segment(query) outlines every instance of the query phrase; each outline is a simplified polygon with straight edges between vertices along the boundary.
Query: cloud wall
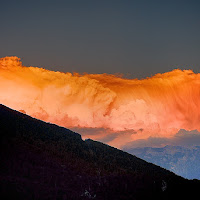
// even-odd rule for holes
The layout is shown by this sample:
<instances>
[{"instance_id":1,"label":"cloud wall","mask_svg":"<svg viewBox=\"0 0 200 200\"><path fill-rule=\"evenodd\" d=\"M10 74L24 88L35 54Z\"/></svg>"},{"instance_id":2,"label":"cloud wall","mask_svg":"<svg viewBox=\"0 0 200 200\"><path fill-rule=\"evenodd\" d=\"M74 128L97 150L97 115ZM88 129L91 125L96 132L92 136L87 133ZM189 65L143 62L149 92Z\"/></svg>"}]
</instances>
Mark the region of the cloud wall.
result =
<instances>
[{"instance_id":1,"label":"cloud wall","mask_svg":"<svg viewBox=\"0 0 200 200\"><path fill-rule=\"evenodd\" d=\"M172 137L181 129L192 130L196 129L200 132L200 74L196 74L190 70L181 70L177 69L163 74L157 74L152 77L140 80L136 79L127 79L113 75L103 74L85 74L83 75L50 71L45 69L34 67L24 67L18 57L6 57L0 59L0 103L19 111L24 112L33 117L79 131L86 138L90 138L105 141L109 144L114 146L119 147L129 142L139 139L145 139L149 137ZM88 133L83 130L89 130Z\"/></svg>"}]
</instances>

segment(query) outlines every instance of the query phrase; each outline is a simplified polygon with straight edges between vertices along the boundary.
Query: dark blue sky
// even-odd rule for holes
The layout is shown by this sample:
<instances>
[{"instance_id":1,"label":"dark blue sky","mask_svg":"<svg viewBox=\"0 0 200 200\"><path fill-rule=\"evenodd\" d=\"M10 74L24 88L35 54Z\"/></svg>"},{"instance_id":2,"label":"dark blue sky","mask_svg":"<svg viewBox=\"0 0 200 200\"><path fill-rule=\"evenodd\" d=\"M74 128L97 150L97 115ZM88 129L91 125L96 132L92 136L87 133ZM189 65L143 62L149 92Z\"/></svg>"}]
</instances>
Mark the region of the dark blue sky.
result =
<instances>
[{"instance_id":1,"label":"dark blue sky","mask_svg":"<svg viewBox=\"0 0 200 200\"><path fill-rule=\"evenodd\" d=\"M122 73L131 78L136 77L141 78L152 75L156 73L161 73L172 70L173 68L192 69L196 72L200 72L200 1L188 0L158 1L150 0L144 1L140 0L134 1L129 0L100 1L94 0L50 1L11 1L7 0L0 2L0 57L15 55L22 58L23 64L28 65L37 66L60 71L98 73Z\"/></svg>"}]
</instances>

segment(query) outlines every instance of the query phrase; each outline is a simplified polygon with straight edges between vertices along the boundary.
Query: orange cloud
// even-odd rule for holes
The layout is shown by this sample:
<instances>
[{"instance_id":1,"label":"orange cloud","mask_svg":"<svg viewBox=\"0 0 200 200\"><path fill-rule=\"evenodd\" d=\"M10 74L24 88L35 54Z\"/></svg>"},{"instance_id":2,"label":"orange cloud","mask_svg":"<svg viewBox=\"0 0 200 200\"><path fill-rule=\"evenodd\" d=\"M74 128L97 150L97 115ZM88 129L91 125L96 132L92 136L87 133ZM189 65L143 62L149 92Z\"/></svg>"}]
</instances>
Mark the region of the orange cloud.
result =
<instances>
[{"instance_id":1,"label":"orange cloud","mask_svg":"<svg viewBox=\"0 0 200 200\"><path fill-rule=\"evenodd\" d=\"M126 79L112 75L104 74L87 74L83 75L50 71L42 68L22 66L19 58L15 57L5 57L0 60L0 103L17 110L22 110L28 114L36 118L72 129L76 127L109 130L103 134L106 138L110 134L118 133L118 137L113 137L109 144L119 147L125 143L139 139L144 139L150 137L171 137L180 129L192 130L196 129L200 131L200 74L196 74L190 70L181 70L177 69L163 74L157 74L153 77L140 80L134 79ZM89 135L93 139L97 139L102 136L94 133Z\"/></svg>"}]
</instances>

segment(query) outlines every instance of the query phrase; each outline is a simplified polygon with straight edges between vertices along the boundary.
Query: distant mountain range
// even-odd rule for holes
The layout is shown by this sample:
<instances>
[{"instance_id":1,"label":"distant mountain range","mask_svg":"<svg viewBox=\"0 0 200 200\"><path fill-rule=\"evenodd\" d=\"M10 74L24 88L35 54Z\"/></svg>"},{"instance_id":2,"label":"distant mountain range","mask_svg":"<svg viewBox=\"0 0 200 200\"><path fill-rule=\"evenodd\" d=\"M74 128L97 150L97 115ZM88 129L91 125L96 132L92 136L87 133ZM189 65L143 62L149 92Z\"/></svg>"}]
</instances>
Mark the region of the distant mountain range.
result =
<instances>
[{"instance_id":1,"label":"distant mountain range","mask_svg":"<svg viewBox=\"0 0 200 200\"><path fill-rule=\"evenodd\" d=\"M149 162L153 163L169 170L179 175L188 179L200 179L200 146L189 147L175 146L166 146L162 148L142 147L144 148L133 148L125 149L126 151L143 159Z\"/></svg>"},{"instance_id":2,"label":"distant mountain range","mask_svg":"<svg viewBox=\"0 0 200 200\"><path fill-rule=\"evenodd\" d=\"M85 199L106 200L113 200L164 199L171 199L190 198L199 194L200 182L197 180L187 180L167 170L138 158L125 152L96 141L89 140L83 141L80 135L65 128L52 124L47 123L30 117L25 114L12 110L0 104L0 199L18 199L22 200L35 199L51 199L74 200Z\"/></svg>"}]
</instances>

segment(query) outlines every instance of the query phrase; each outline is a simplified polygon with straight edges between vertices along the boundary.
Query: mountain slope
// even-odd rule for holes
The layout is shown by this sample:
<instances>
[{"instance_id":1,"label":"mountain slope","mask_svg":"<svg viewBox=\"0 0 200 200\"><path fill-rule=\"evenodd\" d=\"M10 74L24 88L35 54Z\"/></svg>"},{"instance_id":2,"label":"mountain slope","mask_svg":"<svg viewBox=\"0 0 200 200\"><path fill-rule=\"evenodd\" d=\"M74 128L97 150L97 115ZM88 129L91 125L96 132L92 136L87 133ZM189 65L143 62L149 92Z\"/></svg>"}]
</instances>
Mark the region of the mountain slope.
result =
<instances>
[{"instance_id":1,"label":"mountain slope","mask_svg":"<svg viewBox=\"0 0 200 200\"><path fill-rule=\"evenodd\" d=\"M186 180L162 168L142 160L125 152L101 143L90 140L83 141L80 135L62 127L52 124L46 123L0 105L0 164L0 198L3 199L97 199L147 199L171 199L186 196L196 195L198 191L197 189L200 185L198 181L192 181Z\"/></svg>"}]
</instances>

